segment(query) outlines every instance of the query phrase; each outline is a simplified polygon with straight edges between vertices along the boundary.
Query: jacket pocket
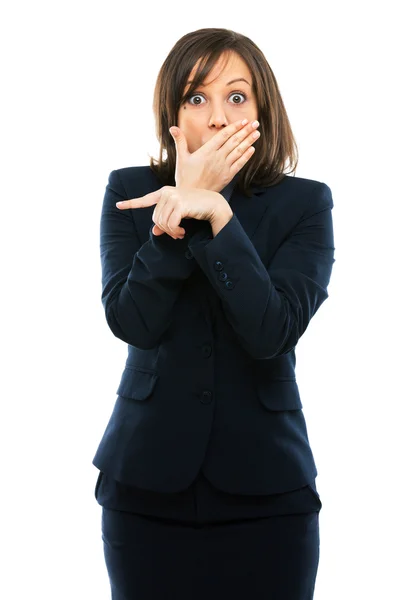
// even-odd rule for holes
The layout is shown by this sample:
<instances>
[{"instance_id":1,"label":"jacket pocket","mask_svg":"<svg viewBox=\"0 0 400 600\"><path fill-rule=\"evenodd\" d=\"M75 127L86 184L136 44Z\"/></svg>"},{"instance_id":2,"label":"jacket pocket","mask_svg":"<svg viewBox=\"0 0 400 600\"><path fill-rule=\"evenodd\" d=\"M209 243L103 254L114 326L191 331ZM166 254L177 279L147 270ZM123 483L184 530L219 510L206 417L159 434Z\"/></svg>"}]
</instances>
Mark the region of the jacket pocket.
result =
<instances>
[{"instance_id":1,"label":"jacket pocket","mask_svg":"<svg viewBox=\"0 0 400 600\"><path fill-rule=\"evenodd\" d=\"M259 399L265 408L272 411L282 411L302 409L303 406L300 397L297 383L295 379L286 379L282 378L265 381L259 381L257 385Z\"/></svg>"},{"instance_id":2,"label":"jacket pocket","mask_svg":"<svg viewBox=\"0 0 400 600\"><path fill-rule=\"evenodd\" d=\"M117 392L118 395L124 397L142 401L146 399L153 391L157 380L159 376L156 372L142 370L137 368L125 367L120 382Z\"/></svg>"}]
</instances>

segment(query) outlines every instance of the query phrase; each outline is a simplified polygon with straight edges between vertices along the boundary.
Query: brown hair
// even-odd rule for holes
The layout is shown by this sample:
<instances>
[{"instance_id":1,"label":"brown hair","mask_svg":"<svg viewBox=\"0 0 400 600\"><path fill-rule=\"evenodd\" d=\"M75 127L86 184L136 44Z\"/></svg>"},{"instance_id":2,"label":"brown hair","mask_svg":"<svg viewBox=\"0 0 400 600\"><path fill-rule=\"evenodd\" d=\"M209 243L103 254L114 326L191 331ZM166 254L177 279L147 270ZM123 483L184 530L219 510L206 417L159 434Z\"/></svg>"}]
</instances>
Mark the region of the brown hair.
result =
<instances>
[{"instance_id":1,"label":"brown hair","mask_svg":"<svg viewBox=\"0 0 400 600\"><path fill-rule=\"evenodd\" d=\"M203 28L185 35L172 47L159 72L154 90L153 109L155 119L156 137L160 144L159 159L150 158L150 167L164 185L175 185L176 152L174 140L168 129L177 123L179 108L201 83L202 84L222 54L226 53L228 60L230 52L236 52L246 63L253 76L253 92L257 101L259 129L263 133L257 142L257 151L239 171L237 183L242 192L251 197L250 184L269 186L276 184L284 178L285 162L289 161L290 173L296 170L298 161L298 150L276 79L264 55L255 43L246 36L224 28ZM196 62L200 61L193 82L184 96L184 91L190 74Z\"/></svg>"}]
</instances>

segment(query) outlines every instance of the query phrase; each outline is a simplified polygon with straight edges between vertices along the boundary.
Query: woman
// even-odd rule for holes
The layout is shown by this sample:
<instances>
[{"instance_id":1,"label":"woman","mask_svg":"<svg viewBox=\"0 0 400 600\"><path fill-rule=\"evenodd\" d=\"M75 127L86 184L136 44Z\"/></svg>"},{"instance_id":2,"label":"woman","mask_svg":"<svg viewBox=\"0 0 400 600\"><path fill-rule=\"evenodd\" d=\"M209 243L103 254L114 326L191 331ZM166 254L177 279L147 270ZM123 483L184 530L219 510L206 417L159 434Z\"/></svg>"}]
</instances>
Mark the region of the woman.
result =
<instances>
[{"instance_id":1,"label":"woman","mask_svg":"<svg viewBox=\"0 0 400 600\"><path fill-rule=\"evenodd\" d=\"M319 559L319 512L322 506L315 485L316 470L295 375L295 346L321 304L325 301L334 259L331 190L325 183L284 174L285 163L296 167L295 142L274 75L261 51L249 38L229 30L211 28L190 32L177 42L162 65L155 88L154 107L160 150L159 160L144 166L119 169L110 173L101 216L102 299L108 325L115 336L128 344L128 356L117 392L115 407L92 463L100 470L94 494L102 508L102 535L113 600L257 598L288 600L312 599Z\"/></svg>"}]
</instances>

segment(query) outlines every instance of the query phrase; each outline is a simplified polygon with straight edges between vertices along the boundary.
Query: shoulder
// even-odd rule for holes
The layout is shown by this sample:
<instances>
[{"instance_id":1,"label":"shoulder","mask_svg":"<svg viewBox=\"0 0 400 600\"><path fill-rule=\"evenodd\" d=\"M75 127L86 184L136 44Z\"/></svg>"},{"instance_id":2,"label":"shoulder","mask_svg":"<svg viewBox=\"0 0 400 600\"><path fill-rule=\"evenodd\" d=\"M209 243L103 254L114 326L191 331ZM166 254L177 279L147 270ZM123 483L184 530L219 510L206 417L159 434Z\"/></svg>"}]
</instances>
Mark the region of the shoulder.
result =
<instances>
[{"instance_id":1,"label":"shoulder","mask_svg":"<svg viewBox=\"0 0 400 600\"><path fill-rule=\"evenodd\" d=\"M304 220L323 211L330 211L334 206L330 187L325 183L317 180L300 177L295 177L284 173L284 177L277 183L271 186L255 188L255 194L263 198L268 207L269 217L278 223L283 224L286 229L290 230Z\"/></svg>"},{"instance_id":2,"label":"shoulder","mask_svg":"<svg viewBox=\"0 0 400 600\"><path fill-rule=\"evenodd\" d=\"M306 210L310 208L311 210L318 209L323 210L327 208L333 208L334 204L333 201L331 188L324 182L316 180L300 177L285 175L284 179L278 184L285 193L288 194Z\"/></svg>"},{"instance_id":3,"label":"shoulder","mask_svg":"<svg viewBox=\"0 0 400 600\"><path fill-rule=\"evenodd\" d=\"M151 170L150 166L145 165L125 167L112 170L109 175L109 184L117 186L123 189L126 195L129 196L133 194L140 195L159 188L161 184L155 173Z\"/></svg>"},{"instance_id":4,"label":"shoulder","mask_svg":"<svg viewBox=\"0 0 400 600\"><path fill-rule=\"evenodd\" d=\"M151 166L145 165L138 166L132 166L119 168L114 170L120 177L128 178L133 176L136 177L146 176L150 176L153 172L150 167Z\"/></svg>"},{"instance_id":5,"label":"shoulder","mask_svg":"<svg viewBox=\"0 0 400 600\"><path fill-rule=\"evenodd\" d=\"M113 170L112 173L116 174L123 182L133 180L151 180L158 181L156 174L151 170L150 166L146 165L136 166L124 167L117 169Z\"/></svg>"}]
</instances>

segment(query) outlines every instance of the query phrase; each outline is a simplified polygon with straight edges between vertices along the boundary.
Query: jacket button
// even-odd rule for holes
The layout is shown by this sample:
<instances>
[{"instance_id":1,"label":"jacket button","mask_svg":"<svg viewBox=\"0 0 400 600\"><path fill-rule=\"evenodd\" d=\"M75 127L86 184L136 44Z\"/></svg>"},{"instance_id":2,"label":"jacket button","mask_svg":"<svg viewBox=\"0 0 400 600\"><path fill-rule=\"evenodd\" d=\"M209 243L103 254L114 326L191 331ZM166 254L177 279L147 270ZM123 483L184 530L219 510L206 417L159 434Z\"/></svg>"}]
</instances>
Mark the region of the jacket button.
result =
<instances>
[{"instance_id":1,"label":"jacket button","mask_svg":"<svg viewBox=\"0 0 400 600\"><path fill-rule=\"evenodd\" d=\"M226 281L228 277L227 275L228 274L224 272L219 274L219 280L222 281Z\"/></svg>"},{"instance_id":2,"label":"jacket button","mask_svg":"<svg viewBox=\"0 0 400 600\"><path fill-rule=\"evenodd\" d=\"M234 287L234 283L230 280L227 280L225 283L225 287L228 289L232 289Z\"/></svg>"},{"instance_id":3,"label":"jacket button","mask_svg":"<svg viewBox=\"0 0 400 600\"><path fill-rule=\"evenodd\" d=\"M191 249L187 249L185 252L185 257L188 259L192 259L193 257L193 255L191 251L189 250Z\"/></svg>"},{"instance_id":4,"label":"jacket button","mask_svg":"<svg viewBox=\"0 0 400 600\"><path fill-rule=\"evenodd\" d=\"M208 390L204 390L201 397L201 401L203 404L207 404L211 403L212 399L212 392Z\"/></svg>"},{"instance_id":5,"label":"jacket button","mask_svg":"<svg viewBox=\"0 0 400 600\"><path fill-rule=\"evenodd\" d=\"M223 268L223 263L219 261L216 261L214 264L215 271L216 270L221 271Z\"/></svg>"}]
</instances>

